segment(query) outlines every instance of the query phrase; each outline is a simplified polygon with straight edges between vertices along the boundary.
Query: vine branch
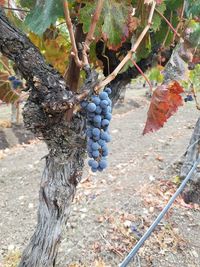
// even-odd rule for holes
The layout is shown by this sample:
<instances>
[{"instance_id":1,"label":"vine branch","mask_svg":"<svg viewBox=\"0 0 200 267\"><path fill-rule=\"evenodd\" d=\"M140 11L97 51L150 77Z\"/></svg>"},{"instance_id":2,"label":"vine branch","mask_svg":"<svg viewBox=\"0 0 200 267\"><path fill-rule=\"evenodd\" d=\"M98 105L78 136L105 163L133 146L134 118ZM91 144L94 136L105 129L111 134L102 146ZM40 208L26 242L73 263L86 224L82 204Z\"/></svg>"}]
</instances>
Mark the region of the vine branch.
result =
<instances>
[{"instance_id":1,"label":"vine branch","mask_svg":"<svg viewBox=\"0 0 200 267\"><path fill-rule=\"evenodd\" d=\"M73 27L70 16L69 9L68 1L67 0L63 0L63 4L65 17L66 23L69 33L72 46L72 51L71 53L74 57L75 61L77 65L77 66L82 67L82 63L80 59L79 59L77 46L76 43L74 34Z\"/></svg>"},{"instance_id":2,"label":"vine branch","mask_svg":"<svg viewBox=\"0 0 200 267\"><path fill-rule=\"evenodd\" d=\"M156 3L154 0L152 3L151 9L149 14L148 23L139 36L137 40L130 51L127 54L117 67L116 67L114 71L95 87L95 91L97 92L108 84L113 80L114 80L117 75L123 67L128 61L132 59L133 54L134 54L145 36L150 28L152 24L152 20L156 5Z\"/></svg>"},{"instance_id":3,"label":"vine branch","mask_svg":"<svg viewBox=\"0 0 200 267\"><path fill-rule=\"evenodd\" d=\"M94 39L94 33L96 28L97 22L98 22L103 8L104 0L99 0L97 4L96 9L93 15L92 14L92 19L89 31L86 37L85 43L88 48L89 48L90 45Z\"/></svg>"},{"instance_id":4,"label":"vine branch","mask_svg":"<svg viewBox=\"0 0 200 267\"><path fill-rule=\"evenodd\" d=\"M88 61L88 57L87 53L91 44L94 39L94 34L96 27L96 25L100 17L102 11L104 0L99 0L96 7L94 14L92 17L92 19L89 31L87 35L84 43L82 43L83 48L82 51L82 60L79 59L77 46L76 43L74 34L73 27L70 16L68 1L67 0L63 0L64 12L65 14L66 24L69 31L71 43L72 43L72 55L74 56L75 60L76 63L78 67L82 68L87 65L89 65Z\"/></svg>"}]
</instances>

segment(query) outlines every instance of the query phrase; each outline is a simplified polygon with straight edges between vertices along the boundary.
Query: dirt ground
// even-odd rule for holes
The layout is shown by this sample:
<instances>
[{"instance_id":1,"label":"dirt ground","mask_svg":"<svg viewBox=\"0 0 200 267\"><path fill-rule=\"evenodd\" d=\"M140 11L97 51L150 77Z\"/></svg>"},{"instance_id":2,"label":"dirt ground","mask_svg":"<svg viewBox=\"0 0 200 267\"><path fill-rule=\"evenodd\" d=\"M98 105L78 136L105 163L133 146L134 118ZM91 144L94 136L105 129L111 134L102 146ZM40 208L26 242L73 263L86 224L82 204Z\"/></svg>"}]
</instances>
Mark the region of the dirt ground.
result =
<instances>
[{"instance_id":1,"label":"dirt ground","mask_svg":"<svg viewBox=\"0 0 200 267\"><path fill-rule=\"evenodd\" d=\"M132 247L151 224L167 202L176 189L178 178L176 174L177 170L171 165L180 159L186 149L196 121L199 115L193 102L187 103L159 132L142 136L148 105L148 101L144 96L144 90L128 90L126 100L123 106L119 106L115 109L111 127L112 141L109 146L110 153L109 158L109 167L104 173L92 174L86 164L82 181L78 188L72 207L71 216L65 229L56 267L75 267L79 266L92 267L117 267ZM36 222L38 199L38 190L44 162L42 158L48 153L45 144L39 141L30 145L26 145L4 150L0 155L0 267L15 267L18 256L27 243L34 229ZM200 208L196 205L186 205L179 197L174 205L141 249L137 256L129 266L140 267L200 267Z\"/></svg>"}]
</instances>

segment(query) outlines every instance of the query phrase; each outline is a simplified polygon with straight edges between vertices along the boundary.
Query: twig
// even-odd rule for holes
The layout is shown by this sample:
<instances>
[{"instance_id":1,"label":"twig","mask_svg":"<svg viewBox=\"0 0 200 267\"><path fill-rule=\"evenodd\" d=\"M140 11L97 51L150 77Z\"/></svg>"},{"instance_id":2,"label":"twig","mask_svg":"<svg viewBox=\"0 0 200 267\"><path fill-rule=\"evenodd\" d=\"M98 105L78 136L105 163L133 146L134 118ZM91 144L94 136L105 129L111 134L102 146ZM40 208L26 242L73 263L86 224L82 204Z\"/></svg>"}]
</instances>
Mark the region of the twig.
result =
<instances>
[{"instance_id":1,"label":"twig","mask_svg":"<svg viewBox=\"0 0 200 267\"><path fill-rule=\"evenodd\" d=\"M150 28L152 24L152 20L156 5L156 3L157 2L153 1L148 20L148 23L139 36L136 42L132 48L127 54L124 58L111 74L101 82L100 82L98 86L95 87L95 91L98 92L101 88L106 86L108 84L113 80L114 80L117 75L119 72L128 61L131 60L132 56L136 51L138 47L147 33Z\"/></svg>"},{"instance_id":2,"label":"twig","mask_svg":"<svg viewBox=\"0 0 200 267\"><path fill-rule=\"evenodd\" d=\"M185 8L186 4L185 0L183 2L182 11L181 9L181 14L178 24L176 28L176 31L177 33L181 25L183 19L184 13ZM173 44L175 42L176 34L174 34L172 42Z\"/></svg>"},{"instance_id":3,"label":"twig","mask_svg":"<svg viewBox=\"0 0 200 267\"><path fill-rule=\"evenodd\" d=\"M74 34L73 27L70 16L68 2L67 0L63 0L63 4L65 17L66 23L69 33L72 46L72 51L71 53L74 57L75 61L77 65L77 66L82 67L82 63L80 59L79 59L77 46L76 43Z\"/></svg>"},{"instance_id":4,"label":"twig","mask_svg":"<svg viewBox=\"0 0 200 267\"><path fill-rule=\"evenodd\" d=\"M21 9L19 8L15 8L2 6L0 7L7 10L17 11L22 12L30 12L30 10Z\"/></svg>"},{"instance_id":5,"label":"twig","mask_svg":"<svg viewBox=\"0 0 200 267\"><path fill-rule=\"evenodd\" d=\"M85 42L86 45L89 49L89 47L91 43L94 39L94 34L96 27L96 25L100 17L102 10L104 2L104 0L98 0L98 1L95 12L94 13L92 16L92 20L90 26L89 32L87 34Z\"/></svg>"},{"instance_id":6,"label":"twig","mask_svg":"<svg viewBox=\"0 0 200 267\"><path fill-rule=\"evenodd\" d=\"M9 68L6 63L5 63L3 58L1 58L1 63L3 66L8 72L11 77L12 73L10 69Z\"/></svg>"},{"instance_id":7,"label":"twig","mask_svg":"<svg viewBox=\"0 0 200 267\"><path fill-rule=\"evenodd\" d=\"M83 45L82 56L82 65L84 66L89 65L88 58L88 54L87 54L90 48L90 46L92 42L94 39L94 34L96 27L96 25L100 17L102 11L104 0L98 0L98 1L94 14L92 16L92 22L91 20L90 28L87 34L85 41L82 45Z\"/></svg>"},{"instance_id":8,"label":"twig","mask_svg":"<svg viewBox=\"0 0 200 267\"><path fill-rule=\"evenodd\" d=\"M164 47L170 32L170 27L168 27L168 30L164 40L162 44L161 49ZM170 23L171 23L173 15L173 13L171 10L170 17ZM176 36L175 33L174 36ZM174 43L174 42L175 41L171 42Z\"/></svg>"},{"instance_id":9,"label":"twig","mask_svg":"<svg viewBox=\"0 0 200 267\"><path fill-rule=\"evenodd\" d=\"M150 88L150 91L152 94L153 90L152 86L149 80L142 70L138 65L133 59L132 57L131 60L131 61L141 74L144 78L148 84Z\"/></svg>"},{"instance_id":10,"label":"twig","mask_svg":"<svg viewBox=\"0 0 200 267\"><path fill-rule=\"evenodd\" d=\"M165 21L169 26L176 36L177 35L178 37L182 37L181 36L176 30L170 22L159 10L155 8L155 10Z\"/></svg>"},{"instance_id":11,"label":"twig","mask_svg":"<svg viewBox=\"0 0 200 267\"><path fill-rule=\"evenodd\" d=\"M81 45L83 45L82 54L82 60L80 60L78 55L78 51L74 34L73 27L70 16L68 2L67 0L63 0L64 11L67 27L69 31L71 43L72 45L72 53L70 53L74 56L77 66L81 68L89 64L88 61L88 57L87 53L89 50L90 45L91 43L94 39L94 34L97 22L98 22L103 6L104 0L100 0L98 1L96 9L93 16L92 15L92 20L88 34L87 34L85 42Z\"/></svg>"}]
</instances>

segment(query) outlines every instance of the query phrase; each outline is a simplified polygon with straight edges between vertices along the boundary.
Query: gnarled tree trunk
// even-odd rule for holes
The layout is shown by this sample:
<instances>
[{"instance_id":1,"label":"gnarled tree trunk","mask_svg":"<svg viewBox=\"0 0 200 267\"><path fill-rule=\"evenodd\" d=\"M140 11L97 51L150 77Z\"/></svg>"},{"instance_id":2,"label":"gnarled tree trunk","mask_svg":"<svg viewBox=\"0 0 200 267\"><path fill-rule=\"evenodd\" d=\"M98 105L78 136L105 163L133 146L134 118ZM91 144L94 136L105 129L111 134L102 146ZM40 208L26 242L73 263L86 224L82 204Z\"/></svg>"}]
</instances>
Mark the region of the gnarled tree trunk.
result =
<instances>
[{"instance_id":1,"label":"gnarled tree trunk","mask_svg":"<svg viewBox=\"0 0 200 267\"><path fill-rule=\"evenodd\" d=\"M67 159L66 154L57 157L49 155L46 158L46 164L41 182L40 193L40 201L38 213L38 221L36 229L29 243L22 256L20 267L44 266L47 267L55 266L55 262L58 249L61 238L62 227L64 227L69 217L70 211L70 206L76 190L76 186L80 179L81 179L83 163L83 148L75 148L72 154L69 154Z\"/></svg>"},{"instance_id":2,"label":"gnarled tree trunk","mask_svg":"<svg viewBox=\"0 0 200 267\"><path fill-rule=\"evenodd\" d=\"M55 266L56 257L61 237L62 228L66 223L69 216L70 209L70 205L74 197L77 185L81 178L86 149L86 140L84 132L85 128L85 118L79 113L75 114L70 122L66 122L66 113L70 107L69 102L73 102L74 97L74 93L70 91L63 77L52 67L47 64L37 48L35 47L25 35L9 23L3 12L0 9L0 51L6 56L15 62L16 67L27 82L27 90L29 90L29 97L23 111L24 122L26 127L45 141L48 147L49 153L46 157L46 164L41 181L37 227L29 243L22 256L19 267L51 267ZM91 78L87 83L87 88L93 80Z\"/></svg>"}]
</instances>

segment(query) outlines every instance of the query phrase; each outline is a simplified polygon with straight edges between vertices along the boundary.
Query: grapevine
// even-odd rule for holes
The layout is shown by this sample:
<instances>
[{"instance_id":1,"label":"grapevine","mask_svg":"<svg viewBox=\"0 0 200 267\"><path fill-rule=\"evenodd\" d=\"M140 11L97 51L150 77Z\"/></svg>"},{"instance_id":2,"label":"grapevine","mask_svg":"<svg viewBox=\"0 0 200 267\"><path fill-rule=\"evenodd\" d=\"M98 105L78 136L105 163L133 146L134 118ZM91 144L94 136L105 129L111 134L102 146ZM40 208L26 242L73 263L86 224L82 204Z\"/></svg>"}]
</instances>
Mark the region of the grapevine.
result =
<instances>
[{"instance_id":1,"label":"grapevine","mask_svg":"<svg viewBox=\"0 0 200 267\"><path fill-rule=\"evenodd\" d=\"M85 112L87 117L87 125L86 129L87 143L87 149L88 155L91 159L87 162L93 172L102 171L107 167L107 162L108 150L107 143L111 141L111 138L109 132L109 127L110 121L112 117L112 102L109 97L111 93L111 89L107 87L98 95L92 94L89 100L84 100L80 103Z\"/></svg>"}]
</instances>

